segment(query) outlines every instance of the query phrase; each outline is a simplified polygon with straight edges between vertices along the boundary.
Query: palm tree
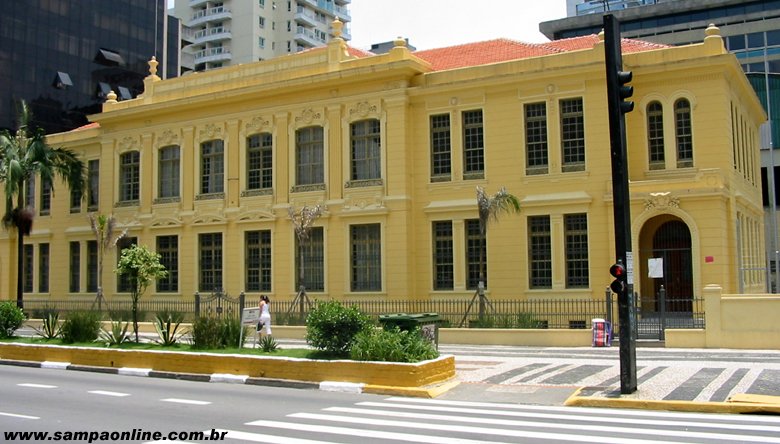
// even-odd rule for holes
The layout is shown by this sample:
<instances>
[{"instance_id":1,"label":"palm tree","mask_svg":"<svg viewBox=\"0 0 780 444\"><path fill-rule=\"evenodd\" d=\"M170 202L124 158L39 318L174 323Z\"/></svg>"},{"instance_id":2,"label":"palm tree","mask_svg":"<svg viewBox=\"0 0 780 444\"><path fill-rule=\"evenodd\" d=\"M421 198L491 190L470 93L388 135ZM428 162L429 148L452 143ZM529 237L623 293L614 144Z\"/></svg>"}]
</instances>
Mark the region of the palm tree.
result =
<instances>
[{"instance_id":1,"label":"palm tree","mask_svg":"<svg viewBox=\"0 0 780 444\"><path fill-rule=\"evenodd\" d=\"M5 191L6 209L2 220L4 227L17 229L17 306L23 309L22 263L24 236L30 234L35 210L26 207L25 184L36 175L40 175L41 183L51 184L52 196L54 192L54 178L58 177L65 181L71 192L82 198L85 181L85 170L83 162L70 150L50 147L45 140L45 135L41 129L34 130L29 126L32 116L26 103L22 101L18 113L18 130L13 134L7 130L0 131L0 179Z\"/></svg>"},{"instance_id":2,"label":"palm tree","mask_svg":"<svg viewBox=\"0 0 780 444\"><path fill-rule=\"evenodd\" d=\"M88 216L92 230L95 235L98 249L97 260L98 260L97 281L97 292L96 301L98 305L98 310L102 312L103 291L102 282L104 255L110 249L115 247L118 241L126 235L127 229L116 232L116 218L112 215L107 216L100 214L89 213Z\"/></svg>"},{"instance_id":3,"label":"palm tree","mask_svg":"<svg viewBox=\"0 0 780 444\"><path fill-rule=\"evenodd\" d=\"M476 186L476 197L478 209L481 244L485 246L488 225L492 221L497 221L499 216L502 212L511 213L511 212L518 213L520 209L519 199L510 193L503 187L498 192L489 197L481 186ZM484 318L487 300L484 293L485 283L485 267L484 248L480 247L479 272L479 281L477 291L472 302L478 297L479 299L479 319L481 322ZM460 324L463 324L472 306L470 305Z\"/></svg>"}]
</instances>

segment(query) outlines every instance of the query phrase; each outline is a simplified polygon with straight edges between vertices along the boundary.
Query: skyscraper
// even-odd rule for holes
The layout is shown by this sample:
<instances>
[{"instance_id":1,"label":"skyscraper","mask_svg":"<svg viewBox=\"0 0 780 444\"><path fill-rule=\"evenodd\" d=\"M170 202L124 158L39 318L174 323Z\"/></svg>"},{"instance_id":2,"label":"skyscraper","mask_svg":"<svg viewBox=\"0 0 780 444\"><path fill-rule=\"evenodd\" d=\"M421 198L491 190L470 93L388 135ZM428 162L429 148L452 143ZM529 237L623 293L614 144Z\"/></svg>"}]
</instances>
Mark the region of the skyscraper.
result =
<instances>
[{"instance_id":1,"label":"skyscraper","mask_svg":"<svg viewBox=\"0 0 780 444\"><path fill-rule=\"evenodd\" d=\"M87 123L87 115L99 112L108 92L113 90L121 101L132 98L143 90L142 78L149 74L147 62L154 55L160 62L161 76L175 76L178 71L177 63L179 42L177 20L166 17L165 0L113 0L109 2L101 0L58 1L46 0L19 0L5 3L0 19L0 128L15 128L16 105L22 99L29 103L34 115L33 125L41 127L48 133L66 131Z\"/></svg>"},{"instance_id":2,"label":"skyscraper","mask_svg":"<svg viewBox=\"0 0 780 444\"><path fill-rule=\"evenodd\" d=\"M352 0L225 0L221 1L203 0L175 0L172 15L179 18L187 29L184 33L187 42L182 69L200 71L263 60L323 45L332 38L330 25L335 18L348 25L350 18L347 6ZM349 29L345 26L341 37L349 41Z\"/></svg>"}]
</instances>

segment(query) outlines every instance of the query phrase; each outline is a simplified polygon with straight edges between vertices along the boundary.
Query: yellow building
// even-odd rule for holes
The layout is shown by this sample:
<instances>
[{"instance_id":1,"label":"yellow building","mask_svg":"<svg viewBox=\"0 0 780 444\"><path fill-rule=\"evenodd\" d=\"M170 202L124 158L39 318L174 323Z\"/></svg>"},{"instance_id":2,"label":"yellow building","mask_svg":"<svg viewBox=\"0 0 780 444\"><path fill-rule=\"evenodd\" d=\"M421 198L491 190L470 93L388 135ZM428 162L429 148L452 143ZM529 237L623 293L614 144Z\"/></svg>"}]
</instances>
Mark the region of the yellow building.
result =
<instances>
[{"instance_id":1,"label":"yellow building","mask_svg":"<svg viewBox=\"0 0 780 444\"><path fill-rule=\"evenodd\" d=\"M115 215L130 239L159 251L172 276L152 286L144 298L183 299L221 287L229 293L290 301L297 291L296 239L287 210L322 204L323 215L315 220L304 256L306 290L312 298L469 299L477 286L480 248L475 190L480 185L491 195L503 186L521 200L521 213L504 215L489 229L487 239L487 294L491 299L566 298L602 298L611 279L607 272L614 259L614 229L603 43L597 35L539 44L498 40L412 53L399 41L388 54L376 55L350 48L338 37L326 47L269 60L161 81L152 62L142 97L118 102L111 97L89 127L48 137L49 143L77 151L89 167L91 191L84 202L73 202L61 184L46 211L39 210L27 248L26 299L93 299L96 286L94 240L87 217L89 211ZM758 127L767 118L734 56L726 52L716 27L700 43L676 48L624 39L623 62L634 75L636 111L627 114L635 291L652 296L663 283L671 299L686 305L707 284L719 284L727 294L765 291ZM14 297L15 233L0 233L2 297ZM125 297L109 264L102 279L107 298ZM664 258L664 279L647 277L651 258Z\"/></svg>"}]
</instances>

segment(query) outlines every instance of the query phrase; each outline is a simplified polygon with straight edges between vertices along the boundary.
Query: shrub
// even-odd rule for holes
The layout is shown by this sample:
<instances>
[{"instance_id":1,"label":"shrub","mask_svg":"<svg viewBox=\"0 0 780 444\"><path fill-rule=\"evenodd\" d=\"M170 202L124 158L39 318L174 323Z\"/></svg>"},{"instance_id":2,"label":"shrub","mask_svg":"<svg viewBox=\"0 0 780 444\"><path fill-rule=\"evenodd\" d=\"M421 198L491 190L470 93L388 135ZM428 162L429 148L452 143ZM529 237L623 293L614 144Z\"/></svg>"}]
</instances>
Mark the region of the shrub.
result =
<instances>
[{"instance_id":1,"label":"shrub","mask_svg":"<svg viewBox=\"0 0 780 444\"><path fill-rule=\"evenodd\" d=\"M127 334L127 331L129 327L129 322L117 321L111 321L111 330L101 329L99 333L99 341L104 343L106 346L119 345L130 340Z\"/></svg>"},{"instance_id":2,"label":"shrub","mask_svg":"<svg viewBox=\"0 0 780 444\"><path fill-rule=\"evenodd\" d=\"M237 347L240 341L241 329L245 328L241 323L239 319L226 318L222 319L206 317L200 317L193 321L191 335L192 347L196 349L220 349L230 347ZM245 329L243 339L246 340L248 330Z\"/></svg>"},{"instance_id":3,"label":"shrub","mask_svg":"<svg viewBox=\"0 0 780 444\"><path fill-rule=\"evenodd\" d=\"M14 302L8 301L0 302L0 339L5 338L9 338L13 336L15 331L21 326L25 319L25 316L22 309L18 308Z\"/></svg>"},{"instance_id":4,"label":"shrub","mask_svg":"<svg viewBox=\"0 0 780 444\"><path fill-rule=\"evenodd\" d=\"M372 323L370 318L359 311L355 306L345 307L337 301L329 301L327 302L319 302L312 310L307 317L306 336L307 343L320 350L336 355L347 355L357 334L372 328Z\"/></svg>"},{"instance_id":5,"label":"shrub","mask_svg":"<svg viewBox=\"0 0 780 444\"><path fill-rule=\"evenodd\" d=\"M170 346L176 344L180 338L184 335L184 331L180 330L180 326L184 319L184 315L181 313L166 310L156 314L154 324L156 330L158 334L158 338L155 342L164 346Z\"/></svg>"},{"instance_id":6,"label":"shrub","mask_svg":"<svg viewBox=\"0 0 780 444\"><path fill-rule=\"evenodd\" d=\"M86 342L93 342L98 338L100 330L100 313L91 311L75 311L70 313L62 325L61 330L61 338L63 343Z\"/></svg>"},{"instance_id":7,"label":"shrub","mask_svg":"<svg viewBox=\"0 0 780 444\"><path fill-rule=\"evenodd\" d=\"M411 331L402 331L397 327L389 330L379 329L366 330L356 335L355 339L350 351L350 356L352 360L365 361L408 362L417 362L437 358L439 354L434 345L427 339L422 337L419 328Z\"/></svg>"},{"instance_id":8,"label":"shrub","mask_svg":"<svg viewBox=\"0 0 780 444\"><path fill-rule=\"evenodd\" d=\"M278 344L272 336L263 336L260 340L258 346L263 352L273 352L279 349Z\"/></svg>"},{"instance_id":9,"label":"shrub","mask_svg":"<svg viewBox=\"0 0 780 444\"><path fill-rule=\"evenodd\" d=\"M42 323L41 328L34 328L38 335L47 340L57 338L60 334L61 330L61 326L59 322L59 311L54 310L47 311L42 319Z\"/></svg>"}]
</instances>

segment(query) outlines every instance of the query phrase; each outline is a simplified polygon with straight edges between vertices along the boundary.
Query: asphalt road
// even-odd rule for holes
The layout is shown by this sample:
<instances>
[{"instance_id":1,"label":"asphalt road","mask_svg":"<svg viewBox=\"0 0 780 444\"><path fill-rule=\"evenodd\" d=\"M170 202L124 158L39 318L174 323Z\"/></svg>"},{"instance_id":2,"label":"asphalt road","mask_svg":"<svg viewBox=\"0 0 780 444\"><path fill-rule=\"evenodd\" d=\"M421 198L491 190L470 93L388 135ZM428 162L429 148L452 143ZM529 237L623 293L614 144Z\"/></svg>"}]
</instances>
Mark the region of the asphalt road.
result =
<instances>
[{"instance_id":1,"label":"asphalt road","mask_svg":"<svg viewBox=\"0 0 780 444\"><path fill-rule=\"evenodd\" d=\"M161 432L160 439L141 439L132 442L214 442L168 435L172 432L205 432L207 438L227 437L226 442L254 442L299 444L330 443L376 443L407 442L429 443L542 442L590 442L623 443L689 442L696 443L740 442L780 443L780 416L722 415L524 405L504 403L391 397L310 390L161 379L48 369L0 366L0 428L4 442L53 442L52 438L77 431L107 433L109 439L92 442L118 442L110 437L111 432ZM12 432L47 432L48 436L22 441ZM59 442L89 442L85 440Z\"/></svg>"}]
</instances>

